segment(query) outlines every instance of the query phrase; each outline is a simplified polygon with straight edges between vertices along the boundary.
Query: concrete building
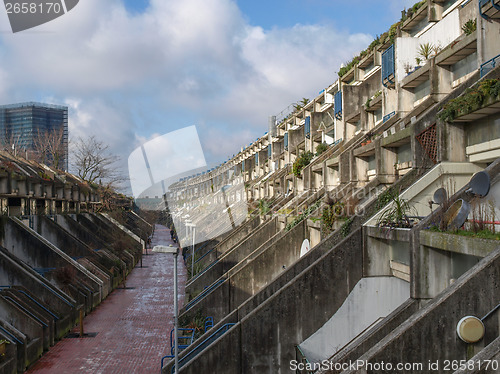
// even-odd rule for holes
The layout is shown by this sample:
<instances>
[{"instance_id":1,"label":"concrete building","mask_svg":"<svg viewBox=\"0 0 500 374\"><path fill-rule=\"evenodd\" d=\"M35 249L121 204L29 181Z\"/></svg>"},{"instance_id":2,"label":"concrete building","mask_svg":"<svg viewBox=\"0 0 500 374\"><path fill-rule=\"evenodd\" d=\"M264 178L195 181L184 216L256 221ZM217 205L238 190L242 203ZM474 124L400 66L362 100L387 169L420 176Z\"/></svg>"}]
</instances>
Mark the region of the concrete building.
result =
<instances>
[{"instance_id":1,"label":"concrete building","mask_svg":"<svg viewBox=\"0 0 500 374\"><path fill-rule=\"evenodd\" d=\"M490 222L488 228L498 233L500 141L500 42L500 5L498 1L449 1L423 0L402 13L402 18L338 72L338 78L302 107L271 117L269 131L218 167L175 183L169 189L171 214L190 217L190 226L204 227L212 241L196 244L191 278L185 288L192 298L184 307L181 317L188 320L199 314L214 317L216 324L181 354L182 373L310 373L316 370L291 368L291 362L306 364L325 362L341 364L359 359L370 362L423 363L447 360L500 359L498 303L500 269L498 240L466 239L448 232L432 232L428 227L445 225L447 209L467 203L473 205L464 228L471 230L475 223ZM220 200L222 187L229 202L249 205L246 222L231 230L218 219L206 227L207 217L200 214L202 207ZM470 314L482 319L487 332L481 340L467 344L456 334L458 322ZM387 228L383 221L394 204L394 195L411 205L411 223L406 227ZM485 196L471 194L471 178L482 170L488 175L490 190ZM432 204L437 189L446 189L445 203ZM189 238L192 231L181 225L176 228L181 237ZM395 372L433 372L429 366ZM326 373L351 372L333 368L316 371ZM478 218L476 208L490 211ZM354 372L378 372L363 367ZM244 185L243 195L234 187ZM170 362L163 369L166 374L171 368ZM190 253L185 264L192 266Z\"/></svg>"},{"instance_id":2,"label":"concrete building","mask_svg":"<svg viewBox=\"0 0 500 374\"><path fill-rule=\"evenodd\" d=\"M68 108L64 106L30 102L16 104L4 105L0 105L0 134L3 146L17 148L17 152L22 155L26 152L32 152L37 150L36 142L40 140L49 141L50 134L62 135L50 141L57 141L61 143L62 156L57 168L68 171ZM45 162L50 165L52 160L49 159Z\"/></svg>"}]
</instances>

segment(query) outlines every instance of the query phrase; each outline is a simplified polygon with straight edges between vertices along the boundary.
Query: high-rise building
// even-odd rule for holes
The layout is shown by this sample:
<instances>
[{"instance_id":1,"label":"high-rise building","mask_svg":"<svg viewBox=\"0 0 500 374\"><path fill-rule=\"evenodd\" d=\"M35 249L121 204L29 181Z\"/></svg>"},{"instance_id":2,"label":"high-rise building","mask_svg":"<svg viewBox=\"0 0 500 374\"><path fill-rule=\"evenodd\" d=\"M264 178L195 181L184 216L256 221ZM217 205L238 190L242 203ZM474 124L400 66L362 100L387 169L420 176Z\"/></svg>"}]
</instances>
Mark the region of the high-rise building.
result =
<instances>
[{"instance_id":1,"label":"high-rise building","mask_svg":"<svg viewBox=\"0 0 500 374\"><path fill-rule=\"evenodd\" d=\"M51 144L52 148L55 146L61 146L62 156L59 160L58 169L68 170L68 108L64 106L32 102L6 105L0 105L0 141L4 148L14 149L19 153L23 152L36 153L40 147L40 143L51 143L55 142L58 144ZM43 160L47 164L53 164L52 156L50 154Z\"/></svg>"}]
</instances>

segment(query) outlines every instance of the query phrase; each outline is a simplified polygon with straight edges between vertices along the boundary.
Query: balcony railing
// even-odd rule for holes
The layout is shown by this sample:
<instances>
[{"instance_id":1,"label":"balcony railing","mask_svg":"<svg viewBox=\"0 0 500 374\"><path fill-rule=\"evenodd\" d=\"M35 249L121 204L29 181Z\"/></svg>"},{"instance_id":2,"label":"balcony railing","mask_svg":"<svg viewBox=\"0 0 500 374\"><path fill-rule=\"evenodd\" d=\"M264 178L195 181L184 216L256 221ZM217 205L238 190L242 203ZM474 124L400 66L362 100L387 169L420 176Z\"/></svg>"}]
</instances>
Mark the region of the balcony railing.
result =
<instances>
[{"instance_id":1,"label":"balcony railing","mask_svg":"<svg viewBox=\"0 0 500 374\"><path fill-rule=\"evenodd\" d=\"M497 55L497 56L487 61L481 65L480 70L480 76L481 78L492 70L496 67L496 65L500 63L500 55Z\"/></svg>"},{"instance_id":2,"label":"balcony railing","mask_svg":"<svg viewBox=\"0 0 500 374\"><path fill-rule=\"evenodd\" d=\"M258 166L259 164L259 156L258 158L259 154L257 152L255 155L255 165Z\"/></svg>"},{"instance_id":3,"label":"balcony railing","mask_svg":"<svg viewBox=\"0 0 500 374\"><path fill-rule=\"evenodd\" d=\"M305 118L304 130L304 134L306 138L310 138L311 121L311 117L309 116Z\"/></svg>"},{"instance_id":4,"label":"balcony railing","mask_svg":"<svg viewBox=\"0 0 500 374\"><path fill-rule=\"evenodd\" d=\"M339 121L342 117L342 91L338 91L334 96L334 114L335 118L339 119Z\"/></svg>"},{"instance_id":5,"label":"balcony railing","mask_svg":"<svg viewBox=\"0 0 500 374\"><path fill-rule=\"evenodd\" d=\"M492 14L491 11L494 8L493 13L500 11L500 6L495 3L495 0L479 0L479 12L482 18L486 19L486 20L490 19ZM482 8L488 4L489 3L491 3L492 7L489 12L487 8L486 10L489 14L489 15L484 13ZM496 18L498 17L493 17Z\"/></svg>"},{"instance_id":6,"label":"balcony railing","mask_svg":"<svg viewBox=\"0 0 500 374\"><path fill-rule=\"evenodd\" d=\"M389 87L394 85L395 71L395 59L394 44L393 44L383 52L382 57L382 73L381 71L382 79L382 83L385 87Z\"/></svg>"},{"instance_id":7,"label":"balcony railing","mask_svg":"<svg viewBox=\"0 0 500 374\"><path fill-rule=\"evenodd\" d=\"M284 136L284 149L287 150L288 150L288 133L285 133Z\"/></svg>"},{"instance_id":8,"label":"balcony railing","mask_svg":"<svg viewBox=\"0 0 500 374\"><path fill-rule=\"evenodd\" d=\"M388 114L383 117L383 123L387 122L389 119L393 117L396 113L394 110L393 112L392 112Z\"/></svg>"}]
</instances>

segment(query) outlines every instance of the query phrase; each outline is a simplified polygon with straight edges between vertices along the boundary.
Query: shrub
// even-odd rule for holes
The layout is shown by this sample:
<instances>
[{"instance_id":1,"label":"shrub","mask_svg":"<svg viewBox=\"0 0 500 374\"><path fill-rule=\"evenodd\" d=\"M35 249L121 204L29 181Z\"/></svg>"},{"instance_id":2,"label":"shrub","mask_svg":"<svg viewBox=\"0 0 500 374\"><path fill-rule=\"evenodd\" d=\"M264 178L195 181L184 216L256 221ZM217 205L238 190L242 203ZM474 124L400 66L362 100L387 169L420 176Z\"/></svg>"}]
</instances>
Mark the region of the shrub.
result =
<instances>
[{"instance_id":1,"label":"shrub","mask_svg":"<svg viewBox=\"0 0 500 374\"><path fill-rule=\"evenodd\" d=\"M313 152L308 151L303 153L297 158L293 164L292 171L293 174L297 177L301 175L301 172L303 168L309 164L314 156Z\"/></svg>"},{"instance_id":2,"label":"shrub","mask_svg":"<svg viewBox=\"0 0 500 374\"><path fill-rule=\"evenodd\" d=\"M320 143L316 148L316 156L318 156L324 152L328 149L328 145L325 143Z\"/></svg>"},{"instance_id":3,"label":"shrub","mask_svg":"<svg viewBox=\"0 0 500 374\"><path fill-rule=\"evenodd\" d=\"M476 19L469 19L462 27L462 31L467 35L469 35L476 31L477 28L477 24Z\"/></svg>"}]
</instances>

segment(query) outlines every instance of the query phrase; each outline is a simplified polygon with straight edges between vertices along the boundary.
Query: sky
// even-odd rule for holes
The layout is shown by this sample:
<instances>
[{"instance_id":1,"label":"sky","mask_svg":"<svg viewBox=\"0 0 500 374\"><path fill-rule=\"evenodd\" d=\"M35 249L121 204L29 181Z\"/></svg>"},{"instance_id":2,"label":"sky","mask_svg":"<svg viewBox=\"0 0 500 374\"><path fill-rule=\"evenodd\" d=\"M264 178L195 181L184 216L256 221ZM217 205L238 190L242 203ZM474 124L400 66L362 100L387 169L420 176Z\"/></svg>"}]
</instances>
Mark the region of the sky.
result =
<instances>
[{"instance_id":1,"label":"sky","mask_svg":"<svg viewBox=\"0 0 500 374\"><path fill-rule=\"evenodd\" d=\"M7 104L28 101L38 101L69 106L69 139L94 135L109 145L112 152L122 158L121 166L126 173L128 157L136 148L158 136L192 125L196 125L207 164L221 163L266 132L268 116L277 114L291 104L305 98L313 99L324 88L333 83L341 63L348 61L399 19L403 8L413 5L414 1L380 0L329 1L325 0L182 0L80 0L79 4L67 14L41 26L13 34L4 7L0 7L0 103Z\"/></svg>"}]
</instances>

